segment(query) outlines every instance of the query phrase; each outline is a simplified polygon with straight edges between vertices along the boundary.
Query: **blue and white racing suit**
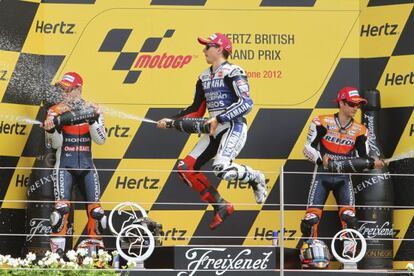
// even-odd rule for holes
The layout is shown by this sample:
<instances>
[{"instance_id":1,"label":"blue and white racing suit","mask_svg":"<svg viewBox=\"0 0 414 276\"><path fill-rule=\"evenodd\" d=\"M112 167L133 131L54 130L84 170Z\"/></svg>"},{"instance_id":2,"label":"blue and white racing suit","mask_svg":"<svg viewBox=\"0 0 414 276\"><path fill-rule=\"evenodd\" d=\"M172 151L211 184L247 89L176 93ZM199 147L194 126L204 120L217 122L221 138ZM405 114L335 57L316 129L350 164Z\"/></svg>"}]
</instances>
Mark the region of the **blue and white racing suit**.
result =
<instances>
[{"instance_id":1,"label":"blue and white racing suit","mask_svg":"<svg viewBox=\"0 0 414 276\"><path fill-rule=\"evenodd\" d=\"M203 135L193 149L185 159L180 162L178 167L180 174L186 183L201 194L204 200L213 203L220 201L216 192L212 190L206 176L200 172L191 172L198 170L211 159L215 157L213 168L215 174L220 178L229 181L238 180L241 182L251 182L257 173L249 167L237 164L233 162L245 144L247 136L247 128L245 116L253 107L253 102L249 95L250 91L247 77L244 70L238 66L231 64L226 61L219 66L214 72L211 67L202 72L197 81L193 103L188 107L173 117L174 119L185 117L202 117L207 109L211 118L215 116L219 124L214 135Z\"/></svg>"}]
</instances>

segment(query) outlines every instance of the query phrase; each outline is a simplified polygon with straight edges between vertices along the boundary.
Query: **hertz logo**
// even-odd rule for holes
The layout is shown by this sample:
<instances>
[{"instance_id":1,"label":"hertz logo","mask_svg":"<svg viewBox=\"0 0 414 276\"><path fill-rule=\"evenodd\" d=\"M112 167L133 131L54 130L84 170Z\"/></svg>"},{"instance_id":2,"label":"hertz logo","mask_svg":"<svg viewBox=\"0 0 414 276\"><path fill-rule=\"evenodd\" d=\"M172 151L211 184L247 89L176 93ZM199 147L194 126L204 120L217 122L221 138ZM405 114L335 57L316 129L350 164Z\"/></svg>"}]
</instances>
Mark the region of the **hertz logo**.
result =
<instances>
[{"instance_id":1,"label":"hertz logo","mask_svg":"<svg viewBox=\"0 0 414 276\"><path fill-rule=\"evenodd\" d=\"M130 127L122 127L118 125L116 125L114 126L109 128L105 128L107 135L107 137L114 137L125 138L129 137L130 129Z\"/></svg>"},{"instance_id":2,"label":"hertz logo","mask_svg":"<svg viewBox=\"0 0 414 276\"><path fill-rule=\"evenodd\" d=\"M384 81L385 86L392 86L397 85L395 86L404 85L410 85L414 84L414 72L410 72L406 74L387 73Z\"/></svg>"},{"instance_id":3,"label":"hertz logo","mask_svg":"<svg viewBox=\"0 0 414 276\"><path fill-rule=\"evenodd\" d=\"M160 179L155 179L148 178L146 175L144 178L138 179L133 178L129 178L126 176L122 177L118 176L116 181L115 188L116 189L136 189L155 190L160 189L159 183Z\"/></svg>"},{"instance_id":4,"label":"hertz logo","mask_svg":"<svg viewBox=\"0 0 414 276\"><path fill-rule=\"evenodd\" d=\"M162 231L161 234L164 238L165 241L169 239L173 240L185 240L185 237L187 233L187 230L182 229L178 229L174 227L173 228L166 231Z\"/></svg>"},{"instance_id":5,"label":"hertz logo","mask_svg":"<svg viewBox=\"0 0 414 276\"><path fill-rule=\"evenodd\" d=\"M167 38L171 38L176 30L170 29L167 30L162 37L150 37L146 38L140 49L135 52L124 52L123 49L133 29L111 29L106 35L98 51L101 52L117 52L119 54L113 66L112 70L119 71L127 71L127 74L123 82L125 84L131 84L136 83L142 73L142 69L179 69L190 63L192 59L192 55L174 55L166 53L158 54L154 54L163 40Z\"/></svg>"},{"instance_id":6,"label":"hertz logo","mask_svg":"<svg viewBox=\"0 0 414 276\"><path fill-rule=\"evenodd\" d=\"M372 25L370 24L361 26L360 37L366 36L367 37L372 36L372 37L385 35L386 36L390 36L399 34L397 32L398 24L393 24L385 23L384 25L378 26Z\"/></svg>"},{"instance_id":7,"label":"hertz logo","mask_svg":"<svg viewBox=\"0 0 414 276\"><path fill-rule=\"evenodd\" d=\"M0 134L9 134L22 135L26 135L26 133L25 131L27 126L23 124L16 123L12 124L4 123L4 121L1 121L0 124Z\"/></svg>"},{"instance_id":8,"label":"hertz logo","mask_svg":"<svg viewBox=\"0 0 414 276\"><path fill-rule=\"evenodd\" d=\"M37 20L36 23L35 33L49 34L53 34L57 33L64 34L74 34L74 30L75 24L71 23L67 23L63 21L60 22L55 24L49 23L42 21Z\"/></svg>"},{"instance_id":9,"label":"hertz logo","mask_svg":"<svg viewBox=\"0 0 414 276\"><path fill-rule=\"evenodd\" d=\"M273 230L265 228L262 228L256 227L254 235L254 240L272 240L273 238ZM284 231L284 235L287 240L293 240L295 239L294 236L296 234L297 230L291 229L286 229L285 227ZM277 232L280 233L280 230Z\"/></svg>"}]
</instances>

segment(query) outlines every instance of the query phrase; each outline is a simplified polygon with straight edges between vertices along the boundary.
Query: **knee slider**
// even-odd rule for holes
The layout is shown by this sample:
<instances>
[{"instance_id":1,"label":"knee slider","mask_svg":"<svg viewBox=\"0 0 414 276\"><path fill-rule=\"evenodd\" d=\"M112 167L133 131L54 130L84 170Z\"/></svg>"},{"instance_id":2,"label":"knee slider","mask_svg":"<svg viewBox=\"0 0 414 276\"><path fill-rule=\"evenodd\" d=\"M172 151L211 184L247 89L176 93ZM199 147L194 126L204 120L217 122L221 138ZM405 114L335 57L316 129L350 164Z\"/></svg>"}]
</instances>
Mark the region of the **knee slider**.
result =
<instances>
[{"instance_id":1,"label":"knee slider","mask_svg":"<svg viewBox=\"0 0 414 276\"><path fill-rule=\"evenodd\" d=\"M180 160L177 166L178 172L181 176L182 176L189 173L188 171L190 170L189 167L189 165L184 161L186 160Z\"/></svg>"},{"instance_id":2,"label":"knee slider","mask_svg":"<svg viewBox=\"0 0 414 276\"><path fill-rule=\"evenodd\" d=\"M70 211L70 207L69 204L62 202L58 202L57 204L56 202L54 209L51 214L50 217L50 224L52 228L52 232L55 233L61 232L66 222L67 216L67 215Z\"/></svg>"},{"instance_id":3,"label":"knee slider","mask_svg":"<svg viewBox=\"0 0 414 276\"><path fill-rule=\"evenodd\" d=\"M96 220L96 229L95 229L97 234L102 234L105 229L106 229L107 225L107 218L102 207L100 206L99 206L92 209L91 208L90 214L91 218Z\"/></svg>"},{"instance_id":4,"label":"knee slider","mask_svg":"<svg viewBox=\"0 0 414 276\"><path fill-rule=\"evenodd\" d=\"M238 175L237 172L237 168L233 167L230 163L230 165L222 164L217 164L213 166L213 170L215 175L220 178L227 181L232 181L236 180Z\"/></svg>"},{"instance_id":5,"label":"knee slider","mask_svg":"<svg viewBox=\"0 0 414 276\"><path fill-rule=\"evenodd\" d=\"M350 209L343 211L341 215L341 220L345 222L346 224L346 228L357 229L358 227L358 219L357 219L353 210L348 210Z\"/></svg>"},{"instance_id":6,"label":"knee slider","mask_svg":"<svg viewBox=\"0 0 414 276\"><path fill-rule=\"evenodd\" d=\"M303 220L302 218L301 225L301 230L302 234L308 237L312 236L313 233L312 232L314 226L319 223L319 218L316 214L312 213L306 213L306 214Z\"/></svg>"}]
</instances>

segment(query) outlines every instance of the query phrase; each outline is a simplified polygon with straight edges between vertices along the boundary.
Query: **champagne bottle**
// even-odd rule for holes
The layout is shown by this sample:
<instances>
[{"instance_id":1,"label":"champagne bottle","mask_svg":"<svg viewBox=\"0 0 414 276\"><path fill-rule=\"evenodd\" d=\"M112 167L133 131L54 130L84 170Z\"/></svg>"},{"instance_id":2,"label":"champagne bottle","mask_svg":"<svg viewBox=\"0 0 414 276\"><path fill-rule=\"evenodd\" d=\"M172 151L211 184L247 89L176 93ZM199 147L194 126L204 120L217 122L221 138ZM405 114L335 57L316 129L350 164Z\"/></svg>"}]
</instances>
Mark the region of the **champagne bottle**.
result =
<instances>
[{"instance_id":1,"label":"champagne bottle","mask_svg":"<svg viewBox=\"0 0 414 276\"><path fill-rule=\"evenodd\" d=\"M359 223L359 231L367 239L367 251L363 260L358 263L358 268L367 269L392 269L393 265L393 232L393 223L392 206L394 202L393 186L390 174L386 165L381 169L376 169L370 170L368 175L354 177L354 188L357 205L363 205L366 207L358 207L356 210ZM362 107L362 123L368 128L369 134L368 145L369 143L369 156L375 158L383 159L384 157L379 139L379 122L380 96L378 90L366 90L363 96L367 99L368 103Z\"/></svg>"},{"instance_id":2,"label":"champagne bottle","mask_svg":"<svg viewBox=\"0 0 414 276\"><path fill-rule=\"evenodd\" d=\"M65 112L58 116L54 118L54 124L57 126L70 125L74 125L86 122L92 120L96 120L99 115L96 112L93 108L84 108L86 109Z\"/></svg>"},{"instance_id":3,"label":"champagne bottle","mask_svg":"<svg viewBox=\"0 0 414 276\"><path fill-rule=\"evenodd\" d=\"M40 153L35 159L27 187L27 198L30 202L27 203L26 212L26 226L25 253L31 252L36 254L39 257L43 257L47 250L50 250L49 235L51 232L51 227L49 221L50 214L53 207L54 195L54 179L53 168L56 156L55 151L45 139L44 131L40 128L41 134L41 139L45 142L40 144ZM46 110L43 114L46 115Z\"/></svg>"},{"instance_id":4,"label":"champagne bottle","mask_svg":"<svg viewBox=\"0 0 414 276\"><path fill-rule=\"evenodd\" d=\"M208 134L210 131L210 124L205 124L207 120L206 118L181 118L168 122L167 123L167 128L174 128L182 132L191 133L196 133L200 134L203 133Z\"/></svg>"}]
</instances>

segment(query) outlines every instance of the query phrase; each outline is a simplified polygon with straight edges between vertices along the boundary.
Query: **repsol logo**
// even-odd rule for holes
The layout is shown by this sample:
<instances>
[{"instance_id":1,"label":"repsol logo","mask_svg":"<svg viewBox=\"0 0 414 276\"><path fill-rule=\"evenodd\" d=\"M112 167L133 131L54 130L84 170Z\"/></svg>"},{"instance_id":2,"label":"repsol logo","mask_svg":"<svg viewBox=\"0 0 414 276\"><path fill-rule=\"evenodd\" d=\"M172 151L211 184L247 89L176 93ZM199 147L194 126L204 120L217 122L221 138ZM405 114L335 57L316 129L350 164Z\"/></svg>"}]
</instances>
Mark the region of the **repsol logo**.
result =
<instances>
[{"instance_id":1,"label":"repsol logo","mask_svg":"<svg viewBox=\"0 0 414 276\"><path fill-rule=\"evenodd\" d=\"M263 227L260 228L256 226L254 236L254 240L269 240L269 241L273 239L273 232L274 230ZM291 229L284 229L284 234L285 240L294 240L294 237L297 232L297 230ZM279 235L280 237L280 230L278 230Z\"/></svg>"},{"instance_id":2,"label":"repsol logo","mask_svg":"<svg viewBox=\"0 0 414 276\"><path fill-rule=\"evenodd\" d=\"M62 21L58 23L50 23L43 21L37 20L36 23L35 31L36 33L49 34L54 34L58 33L63 34L74 34L74 28L76 25L72 23L67 23L63 21Z\"/></svg>"},{"instance_id":3,"label":"repsol logo","mask_svg":"<svg viewBox=\"0 0 414 276\"><path fill-rule=\"evenodd\" d=\"M22 135L26 135L26 131L25 131L27 126L26 125L17 123L17 122L13 124L6 123L3 121L1 121L0 124L0 134L7 134Z\"/></svg>"},{"instance_id":4,"label":"repsol logo","mask_svg":"<svg viewBox=\"0 0 414 276\"><path fill-rule=\"evenodd\" d=\"M361 26L360 36L362 37L364 36L368 37L372 36L372 37L385 35L386 36L396 35L398 34L397 30L398 26L398 24L393 24L385 23L384 25L376 26L378 25L373 25L369 24Z\"/></svg>"},{"instance_id":5,"label":"repsol logo","mask_svg":"<svg viewBox=\"0 0 414 276\"><path fill-rule=\"evenodd\" d=\"M156 53L162 42L172 37L175 32L175 29L167 29L162 36L148 37L144 39L144 43L138 47L137 46L136 52L123 53L122 50L127 42L133 30L134 29L110 29L106 35L98 51L101 52L115 52L119 53L111 70L120 71L126 71L127 73L123 83L128 84L136 83L140 76L143 69L181 69L188 65L192 60L192 55L163 53Z\"/></svg>"},{"instance_id":6,"label":"repsol logo","mask_svg":"<svg viewBox=\"0 0 414 276\"><path fill-rule=\"evenodd\" d=\"M107 137L113 137L126 138L130 136L130 127L125 127L117 125L107 128L105 128L107 135Z\"/></svg>"},{"instance_id":7,"label":"repsol logo","mask_svg":"<svg viewBox=\"0 0 414 276\"><path fill-rule=\"evenodd\" d=\"M187 230L183 229L178 229L174 227L174 228L168 230L164 232L165 231L161 231L161 235L163 236L165 241L170 239L174 241L184 241L187 233Z\"/></svg>"},{"instance_id":8,"label":"repsol logo","mask_svg":"<svg viewBox=\"0 0 414 276\"><path fill-rule=\"evenodd\" d=\"M159 183L160 179L146 177L137 179L133 178L129 178L128 176L123 176L125 177L118 176L116 180L115 188L118 189L138 189L155 190L160 189Z\"/></svg>"},{"instance_id":9,"label":"repsol logo","mask_svg":"<svg viewBox=\"0 0 414 276\"><path fill-rule=\"evenodd\" d=\"M328 136L328 135L324 137L324 139L335 144L342 145L348 145L350 146L354 144L354 141L345 139L343 139L336 137Z\"/></svg>"}]
</instances>

